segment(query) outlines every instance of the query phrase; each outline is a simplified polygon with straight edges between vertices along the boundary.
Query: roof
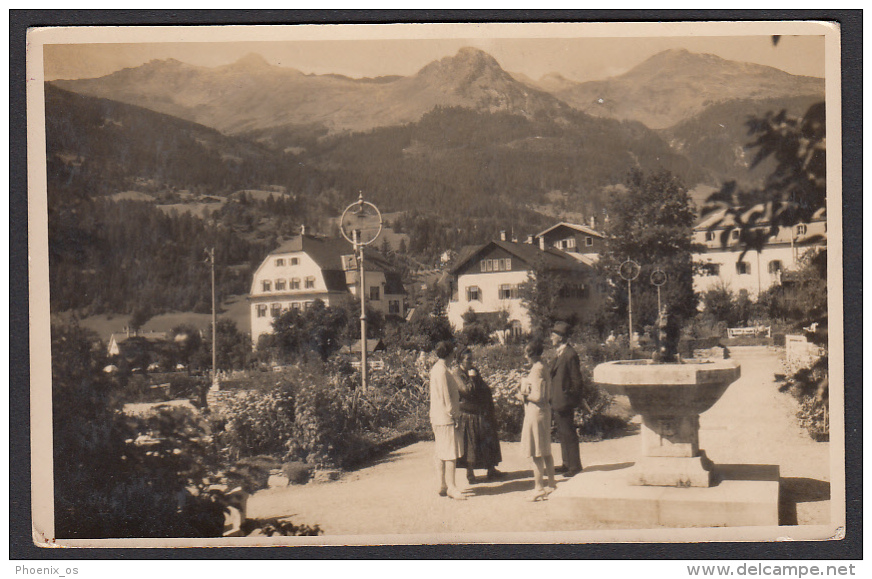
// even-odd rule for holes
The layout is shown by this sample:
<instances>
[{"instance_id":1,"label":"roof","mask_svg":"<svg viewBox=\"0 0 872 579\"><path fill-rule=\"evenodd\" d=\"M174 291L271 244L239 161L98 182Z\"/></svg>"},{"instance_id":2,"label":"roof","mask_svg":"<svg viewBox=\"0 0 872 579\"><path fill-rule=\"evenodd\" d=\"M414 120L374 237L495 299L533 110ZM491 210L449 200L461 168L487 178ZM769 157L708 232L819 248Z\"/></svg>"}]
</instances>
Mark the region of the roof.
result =
<instances>
[{"instance_id":1,"label":"roof","mask_svg":"<svg viewBox=\"0 0 872 579\"><path fill-rule=\"evenodd\" d=\"M114 340L116 344L122 344L130 339L138 339L154 343L165 341L168 339L168 334L164 332L130 333L124 332L122 333L112 333L110 336L110 343Z\"/></svg>"},{"instance_id":2,"label":"roof","mask_svg":"<svg viewBox=\"0 0 872 579\"><path fill-rule=\"evenodd\" d=\"M586 234L587 235L591 235L602 238L603 234L587 226L578 224L574 224L566 222L561 222L535 235L534 237L543 237L555 230L561 227L569 228Z\"/></svg>"},{"instance_id":3,"label":"roof","mask_svg":"<svg viewBox=\"0 0 872 579\"><path fill-rule=\"evenodd\" d=\"M366 342L367 348L367 352L373 352L385 349L384 345L380 339L367 339ZM341 352L346 353L360 353L361 349L360 345L362 341L358 340L352 344L341 347Z\"/></svg>"},{"instance_id":4,"label":"roof","mask_svg":"<svg viewBox=\"0 0 872 579\"><path fill-rule=\"evenodd\" d=\"M283 243L269 254L272 255L284 254L298 252L303 252L310 256L322 270L343 270L341 255L348 255L353 253L353 246L343 239L316 237L309 235L298 235Z\"/></svg>"},{"instance_id":5,"label":"roof","mask_svg":"<svg viewBox=\"0 0 872 579\"><path fill-rule=\"evenodd\" d=\"M696 224L694 230L699 231L714 229L730 229L736 227L735 215L729 212L730 208L721 208L702 217ZM765 225L771 222L772 212L771 205L760 203L749 208L741 214L741 221L747 223L750 217L755 213L761 214L755 221L754 225ZM812 222L826 221L826 212L824 207L816 212L812 218Z\"/></svg>"},{"instance_id":6,"label":"roof","mask_svg":"<svg viewBox=\"0 0 872 579\"><path fill-rule=\"evenodd\" d=\"M564 252L550 247L543 250L534 244L494 240L484 245L464 246L461 250L455 264L450 270L452 274L458 271L476 256L493 246L498 247L511 254L532 267L540 259L544 261L545 268L551 270L576 270L588 267L585 263L581 262Z\"/></svg>"},{"instance_id":7,"label":"roof","mask_svg":"<svg viewBox=\"0 0 872 579\"><path fill-rule=\"evenodd\" d=\"M306 253L319 267L322 271L328 291L346 291L348 283L355 283L347 279L345 269L341 257L354 254L353 246L344 239L323 237L310 235L298 235L283 243L269 254L272 256L300 252ZM380 253L374 249L365 248L365 267L368 272L384 272L388 278L388 274L392 269L389 261ZM405 293L402 291L393 291L387 293ZM392 289L397 289L392 285Z\"/></svg>"}]
</instances>

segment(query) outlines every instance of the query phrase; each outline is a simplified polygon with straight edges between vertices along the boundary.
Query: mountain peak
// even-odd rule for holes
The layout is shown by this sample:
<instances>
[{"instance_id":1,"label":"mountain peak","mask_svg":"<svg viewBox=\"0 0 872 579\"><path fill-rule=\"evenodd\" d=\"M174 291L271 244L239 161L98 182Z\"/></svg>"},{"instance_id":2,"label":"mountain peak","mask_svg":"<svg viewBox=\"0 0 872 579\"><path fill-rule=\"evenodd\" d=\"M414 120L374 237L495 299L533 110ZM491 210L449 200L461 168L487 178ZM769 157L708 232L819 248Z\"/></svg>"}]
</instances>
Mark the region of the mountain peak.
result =
<instances>
[{"instance_id":1,"label":"mountain peak","mask_svg":"<svg viewBox=\"0 0 872 579\"><path fill-rule=\"evenodd\" d=\"M463 47L453 56L448 56L427 65L419 71L418 76L475 76L480 77L488 73L500 73L508 76L495 59L488 53L473 47Z\"/></svg>"},{"instance_id":2,"label":"mountain peak","mask_svg":"<svg viewBox=\"0 0 872 579\"><path fill-rule=\"evenodd\" d=\"M267 68L271 66L261 54L255 53L249 53L241 58L232 65L235 68L245 68L249 69L258 68Z\"/></svg>"}]
</instances>

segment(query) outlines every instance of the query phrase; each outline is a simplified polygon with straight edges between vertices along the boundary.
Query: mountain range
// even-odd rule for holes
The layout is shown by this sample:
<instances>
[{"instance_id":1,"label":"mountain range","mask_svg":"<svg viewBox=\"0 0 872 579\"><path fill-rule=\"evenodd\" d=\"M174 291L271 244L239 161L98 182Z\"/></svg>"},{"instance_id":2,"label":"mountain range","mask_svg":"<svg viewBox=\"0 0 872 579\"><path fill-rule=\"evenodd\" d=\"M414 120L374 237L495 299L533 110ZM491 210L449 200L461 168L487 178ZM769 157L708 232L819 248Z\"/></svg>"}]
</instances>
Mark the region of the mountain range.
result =
<instances>
[{"instance_id":1,"label":"mountain range","mask_svg":"<svg viewBox=\"0 0 872 579\"><path fill-rule=\"evenodd\" d=\"M653 56L622 75L599 81L574 82L552 72L535 81L523 75L507 73L492 56L478 49L466 47L456 54L426 65L414 75L355 79L339 75L305 74L295 69L270 65L259 55L251 54L232 64L213 68L191 65L171 59L151 62L94 79L53 81L56 86L78 93L120 101L194 121L229 134L294 125L321 125L329 132L358 131L413 122L437 106L457 106L485 112L508 112L531 118L544 114L559 119L570 107L598 117L638 121L653 129L669 128L717 104L736 99L768 99L812 95L823 98L824 79L792 75L772 67L726 60L712 54L697 54L684 50L668 50Z\"/></svg>"}]
</instances>

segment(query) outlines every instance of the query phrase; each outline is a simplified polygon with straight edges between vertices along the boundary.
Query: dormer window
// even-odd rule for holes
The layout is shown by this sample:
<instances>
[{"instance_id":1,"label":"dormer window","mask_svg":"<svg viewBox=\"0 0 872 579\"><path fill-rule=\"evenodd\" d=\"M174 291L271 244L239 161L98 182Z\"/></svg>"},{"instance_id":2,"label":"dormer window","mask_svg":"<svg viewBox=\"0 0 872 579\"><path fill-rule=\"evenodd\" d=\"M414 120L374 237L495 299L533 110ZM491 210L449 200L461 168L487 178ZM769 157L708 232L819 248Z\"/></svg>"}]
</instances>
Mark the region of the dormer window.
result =
<instances>
[{"instance_id":1,"label":"dormer window","mask_svg":"<svg viewBox=\"0 0 872 579\"><path fill-rule=\"evenodd\" d=\"M585 239L585 245L586 247L590 247L594 245L593 238L590 236L586 236Z\"/></svg>"},{"instance_id":2,"label":"dormer window","mask_svg":"<svg viewBox=\"0 0 872 579\"><path fill-rule=\"evenodd\" d=\"M716 234L715 231L706 231L705 236L705 240L708 242L715 241Z\"/></svg>"},{"instance_id":3,"label":"dormer window","mask_svg":"<svg viewBox=\"0 0 872 579\"><path fill-rule=\"evenodd\" d=\"M796 233L798 236L805 235L807 232L807 226L804 224L800 224L796 226Z\"/></svg>"}]
</instances>

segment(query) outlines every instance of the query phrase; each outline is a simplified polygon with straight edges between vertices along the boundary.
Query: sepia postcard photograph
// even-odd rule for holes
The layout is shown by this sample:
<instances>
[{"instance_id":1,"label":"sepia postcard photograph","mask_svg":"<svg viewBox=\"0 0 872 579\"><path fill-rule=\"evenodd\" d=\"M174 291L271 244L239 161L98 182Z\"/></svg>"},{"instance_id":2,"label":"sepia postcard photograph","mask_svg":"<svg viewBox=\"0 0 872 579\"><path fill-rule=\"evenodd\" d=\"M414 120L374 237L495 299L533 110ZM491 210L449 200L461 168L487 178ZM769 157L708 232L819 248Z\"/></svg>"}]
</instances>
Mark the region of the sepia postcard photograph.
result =
<instances>
[{"instance_id":1,"label":"sepia postcard photograph","mask_svg":"<svg viewBox=\"0 0 872 579\"><path fill-rule=\"evenodd\" d=\"M29 294L34 545L48 547L520 544L838 540L846 533L840 29L829 21L47 27L29 29L27 49Z\"/></svg>"}]
</instances>

